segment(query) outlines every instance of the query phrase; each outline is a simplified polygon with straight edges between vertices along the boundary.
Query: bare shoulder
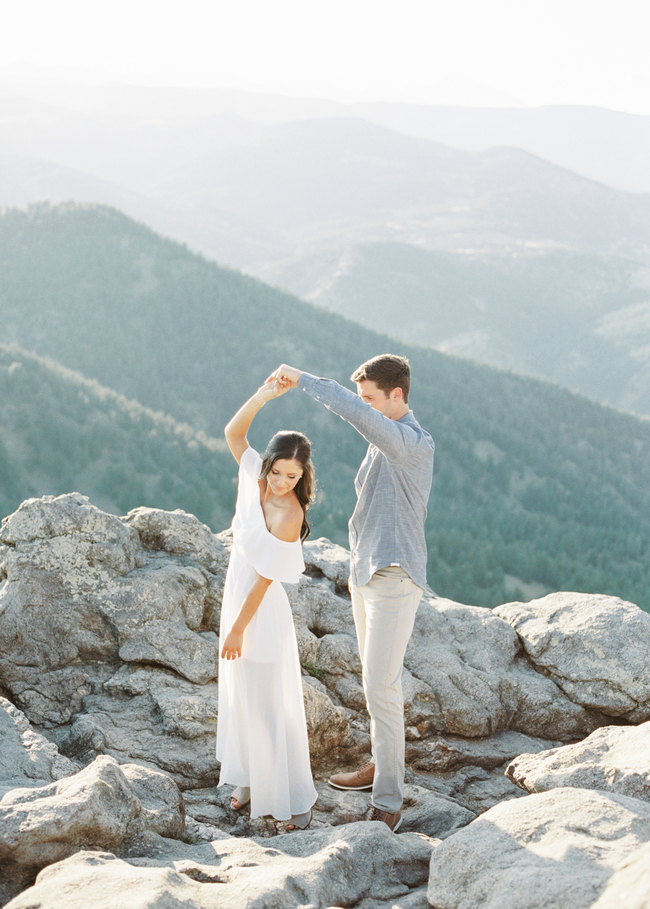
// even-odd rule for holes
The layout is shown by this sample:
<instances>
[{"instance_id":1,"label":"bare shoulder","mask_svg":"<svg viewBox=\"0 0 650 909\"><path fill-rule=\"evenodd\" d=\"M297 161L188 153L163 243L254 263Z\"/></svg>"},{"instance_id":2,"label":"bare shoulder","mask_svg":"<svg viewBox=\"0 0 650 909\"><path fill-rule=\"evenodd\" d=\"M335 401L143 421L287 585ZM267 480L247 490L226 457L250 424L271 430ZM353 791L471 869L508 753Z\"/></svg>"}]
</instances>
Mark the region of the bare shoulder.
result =
<instances>
[{"instance_id":1,"label":"bare shoulder","mask_svg":"<svg viewBox=\"0 0 650 909\"><path fill-rule=\"evenodd\" d=\"M289 507L278 512L273 521L273 526L269 528L273 535L279 539L286 542L294 542L299 540L304 516L302 508L296 498Z\"/></svg>"}]
</instances>

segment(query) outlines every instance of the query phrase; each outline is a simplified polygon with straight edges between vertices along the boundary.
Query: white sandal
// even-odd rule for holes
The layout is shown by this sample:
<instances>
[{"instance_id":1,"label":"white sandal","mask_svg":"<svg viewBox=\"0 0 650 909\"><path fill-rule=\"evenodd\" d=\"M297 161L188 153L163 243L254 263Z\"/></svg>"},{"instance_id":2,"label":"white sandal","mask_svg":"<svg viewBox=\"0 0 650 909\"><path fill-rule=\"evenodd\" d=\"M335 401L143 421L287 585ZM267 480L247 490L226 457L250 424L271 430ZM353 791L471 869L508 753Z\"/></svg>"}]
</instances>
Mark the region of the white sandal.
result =
<instances>
[{"instance_id":1,"label":"white sandal","mask_svg":"<svg viewBox=\"0 0 650 909\"><path fill-rule=\"evenodd\" d=\"M288 832L292 832L295 830L302 830L306 829L310 826L312 818L312 810L310 807L309 811L302 814L292 816L289 821L285 822L285 826Z\"/></svg>"},{"instance_id":2,"label":"white sandal","mask_svg":"<svg viewBox=\"0 0 650 909\"><path fill-rule=\"evenodd\" d=\"M232 810L238 811L250 803L250 787L236 787L230 797ZM234 804L235 801L239 803L237 807Z\"/></svg>"}]
</instances>

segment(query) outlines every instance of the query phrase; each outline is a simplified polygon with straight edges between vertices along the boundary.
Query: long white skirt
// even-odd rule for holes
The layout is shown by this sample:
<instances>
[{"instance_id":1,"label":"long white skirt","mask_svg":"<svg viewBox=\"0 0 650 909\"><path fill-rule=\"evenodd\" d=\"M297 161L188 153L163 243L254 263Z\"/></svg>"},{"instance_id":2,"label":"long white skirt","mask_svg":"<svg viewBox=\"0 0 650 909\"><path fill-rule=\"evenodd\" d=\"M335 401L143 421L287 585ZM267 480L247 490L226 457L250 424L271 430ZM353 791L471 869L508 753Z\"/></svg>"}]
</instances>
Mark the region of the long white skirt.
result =
<instances>
[{"instance_id":1,"label":"long white skirt","mask_svg":"<svg viewBox=\"0 0 650 909\"><path fill-rule=\"evenodd\" d=\"M299 657L292 614L286 593L279 581L273 581L245 632L241 659L219 661L219 707L217 741L217 757L221 764L219 785L249 786L251 790L251 817L270 815L279 820L287 820L310 809L317 799L311 772ZM221 641L228 632L255 577L255 570L233 549L224 592L221 621Z\"/></svg>"}]
</instances>

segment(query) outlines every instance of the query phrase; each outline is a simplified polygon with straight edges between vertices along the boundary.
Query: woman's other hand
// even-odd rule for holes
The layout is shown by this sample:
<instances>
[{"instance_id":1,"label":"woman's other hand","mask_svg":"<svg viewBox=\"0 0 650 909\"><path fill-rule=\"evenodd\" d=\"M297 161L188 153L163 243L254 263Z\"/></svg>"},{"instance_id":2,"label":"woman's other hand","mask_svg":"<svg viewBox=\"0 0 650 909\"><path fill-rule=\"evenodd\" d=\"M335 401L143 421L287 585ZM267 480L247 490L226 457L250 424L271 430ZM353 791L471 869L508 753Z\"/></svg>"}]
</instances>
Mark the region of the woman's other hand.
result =
<instances>
[{"instance_id":1,"label":"woman's other hand","mask_svg":"<svg viewBox=\"0 0 650 909\"><path fill-rule=\"evenodd\" d=\"M243 633L238 633L231 629L224 642L221 651L221 657L226 660L235 659L241 657L243 642Z\"/></svg>"}]
</instances>

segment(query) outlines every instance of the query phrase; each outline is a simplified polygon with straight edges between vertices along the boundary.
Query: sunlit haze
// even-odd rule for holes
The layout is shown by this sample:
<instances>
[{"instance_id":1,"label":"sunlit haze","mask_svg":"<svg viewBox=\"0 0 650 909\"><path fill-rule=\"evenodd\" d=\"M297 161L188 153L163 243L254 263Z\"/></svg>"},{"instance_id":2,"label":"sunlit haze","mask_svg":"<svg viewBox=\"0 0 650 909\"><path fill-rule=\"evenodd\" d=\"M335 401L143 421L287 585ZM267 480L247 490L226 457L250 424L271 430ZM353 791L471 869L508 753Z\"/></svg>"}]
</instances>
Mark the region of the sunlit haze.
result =
<instances>
[{"instance_id":1,"label":"sunlit haze","mask_svg":"<svg viewBox=\"0 0 650 909\"><path fill-rule=\"evenodd\" d=\"M117 0L108 5L90 4L83 0L27 0L4 5L0 35L0 83L36 75L81 81L127 81L148 85L224 86L297 95L329 97L340 101L379 100L495 106L555 104L584 104L650 115L650 55L647 51L646 5L639 0L623 0L617 3L580 0L554 0L531 4L510 0L457 0L453 3L430 0L331 0L326 5L295 0L218 2L202 0Z\"/></svg>"}]
</instances>

